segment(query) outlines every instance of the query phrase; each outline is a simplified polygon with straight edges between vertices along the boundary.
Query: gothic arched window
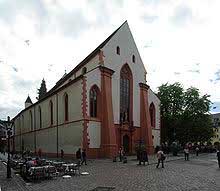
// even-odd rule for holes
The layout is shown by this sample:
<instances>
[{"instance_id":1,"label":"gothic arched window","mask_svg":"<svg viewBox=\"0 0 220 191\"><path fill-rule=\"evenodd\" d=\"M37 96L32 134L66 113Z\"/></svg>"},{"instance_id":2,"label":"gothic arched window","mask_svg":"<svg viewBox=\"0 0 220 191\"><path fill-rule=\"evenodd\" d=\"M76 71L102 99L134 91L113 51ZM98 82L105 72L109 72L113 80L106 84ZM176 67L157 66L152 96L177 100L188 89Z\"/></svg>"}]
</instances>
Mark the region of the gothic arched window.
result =
<instances>
[{"instance_id":1,"label":"gothic arched window","mask_svg":"<svg viewBox=\"0 0 220 191\"><path fill-rule=\"evenodd\" d=\"M153 128L155 128L155 107L153 103L151 103L150 106L149 110L150 114L151 126Z\"/></svg>"},{"instance_id":2,"label":"gothic arched window","mask_svg":"<svg viewBox=\"0 0 220 191\"><path fill-rule=\"evenodd\" d=\"M65 116L64 114L65 120L66 121L68 121L69 117L68 114L69 116L68 111L68 94L65 93L64 98L64 110Z\"/></svg>"},{"instance_id":3,"label":"gothic arched window","mask_svg":"<svg viewBox=\"0 0 220 191\"><path fill-rule=\"evenodd\" d=\"M42 116L41 107L39 105L38 109L39 117L39 128L42 128Z\"/></svg>"},{"instance_id":4,"label":"gothic arched window","mask_svg":"<svg viewBox=\"0 0 220 191\"><path fill-rule=\"evenodd\" d=\"M33 128L33 120L32 111L30 109L30 129L32 132Z\"/></svg>"},{"instance_id":5,"label":"gothic arched window","mask_svg":"<svg viewBox=\"0 0 220 191\"><path fill-rule=\"evenodd\" d=\"M123 66L120 73L120 122L130 121L131 111L130 104L131 94L132 76L131 70L130 69L128 65L127 64Z\"/></svg>"},{"instance_id":6,"label":"gothic arched window","mask_svg":"<svg viewBox=\"0 0 220 191\"><path fill-rule=\"evenodd\" d=\"M93 86L90 90L90 96L89 94L90 98L90 117L98 117L98 108L99 94L99 90L97 86Z\"/></svg>"},{"instance_id":7,"label":"gothic arched window","mask_svg":"<svg viewBox=\"0 0 220 191\"><path fill-rule=\"evenodd\" d=\"M53 125L53 102L51 100L49 105L50 109L50 124Z\"/></svg>"}]
</instances>

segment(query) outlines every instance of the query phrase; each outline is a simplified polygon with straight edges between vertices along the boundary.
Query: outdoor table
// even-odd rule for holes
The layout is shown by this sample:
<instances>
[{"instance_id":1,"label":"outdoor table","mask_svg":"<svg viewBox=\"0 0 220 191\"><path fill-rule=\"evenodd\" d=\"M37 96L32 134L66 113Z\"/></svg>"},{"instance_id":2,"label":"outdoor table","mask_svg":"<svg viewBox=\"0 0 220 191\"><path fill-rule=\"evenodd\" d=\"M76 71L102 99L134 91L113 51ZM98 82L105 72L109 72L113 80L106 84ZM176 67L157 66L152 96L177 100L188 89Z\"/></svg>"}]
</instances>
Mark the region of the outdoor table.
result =
<instances>
[{"instance_id":1,"label":"outdoor table","mask_svg":"<svg viewBox=\"0 0 220 191\"><path fill-rule=\"evenodd\" d=\"M79 166L77 164L73 163L68 163L70 164L65 164L61 165L64 167L64 172L68 174L76 174L76 171L80 172L79 171Z\"/></svg>"},{"instance_id":2,"label":"outdoor table","mask_svg":"<svg viewBox=\"0 0 220 191\"><path fill-rule=\"evenodd\" d=\"M47 177L48 178L52 176L56 175L56 167L51 165L45 165L47 166L43 166L46 178Z\"/></svg>"},{"instance_id":3,"label":"outdoor table","mask_svg":"<svg viewBox=\"0 0 220 191\"><path fill-rule=\"evenodd\" d=\"M54 161L56 162L52 162L51 165L55 166L57 171L60 173L61 171L61 174L64 170L62 164L63 166L64 162L60 162Z\"/></svg>"},{"instance_id":4,"label":"outdoor table","mask_svg":"<svg viewBox=\"0 0 220 191\"><path fill-rule=\"evenodd\" d=\"M36 166L34 167L30 167L28 171L30 176L34 179L39 179L45 177L44 167L42 166Z\"/></svg>"}]
</instances>

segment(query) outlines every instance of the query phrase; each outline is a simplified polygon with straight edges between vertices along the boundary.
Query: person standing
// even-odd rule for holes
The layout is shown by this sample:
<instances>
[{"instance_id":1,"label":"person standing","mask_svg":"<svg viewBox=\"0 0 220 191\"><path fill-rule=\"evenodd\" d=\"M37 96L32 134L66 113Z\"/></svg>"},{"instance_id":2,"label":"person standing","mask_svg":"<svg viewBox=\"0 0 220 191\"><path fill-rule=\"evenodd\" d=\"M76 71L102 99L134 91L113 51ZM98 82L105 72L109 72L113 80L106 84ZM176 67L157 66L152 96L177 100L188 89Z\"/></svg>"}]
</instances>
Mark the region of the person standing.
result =
<instances>
[{"instance_id":1,"label":"person standing","mask_svg":"<svg viewBox=\"0 0 220 191\"><path fill-rule=\"evenodd\" d=\"M81 149L79 148L76 153L76 158L78 163L81 164L81 159L82 157L81 153Z\"/></svg>"},{"instance_id":2,"label":"person standing","mask_svg":"<svg viewBox=\"0 0 220 191\"><path fill-rule=\"evenodd\" d=\"M158 168L161 161L162 165L162 168L164 168L164 164L165 156L161 148L160 148L158 152L157 153L158 162L156 168Z\"/></svg>"},{"instance_id":3,"label":"person standing","mask_svg":"<svg viewBox=\"0 0 220 191\"><path fill-rule=\"evenodd\" d=\"M187 145L184 150L185 160L186 161L190 160L189 159L189 149Z\"/></svg>"},{"instance_id":4,"label":"person standing","mask_svg":"<svg viewBox=\"0 0 220 191\"><path fill-rule=\"evenodd\" d=\"M87 150L83 149L82 154L82 159L81 166L84 162L86 166L87 165L87 161L86 158L87 160L86 151Z\"/></svg>"},{"instance_id":5,"label":"person standing","mask_svg":"<svg viewBox=\"0 0 220 191\"><path fill-rule=\"evenodd\" d=\"M64 157L64 152L62 148L61 150L61 158L63 161Z\"/></svg>"},{"instance_id":6,"label":"person standing","mask_svg":"<svg viewBox=\"0 0 220 191\"><path fill-rule=\"evenodd\" d=\"M41 148L39 148L38 153L38 157L41 158L42 156L42 152Z\"/></svg>"},{"instance_id":7,"label":"person standing","mask_svg":"<svg viewBox=\"0 0 220 191\"><path fill-rule=\"evenodd\" d=\"M199 151L199 147L197 146L195 150L196 150L196 156L198 156Z\"/></svg>"},{"instance_id":8,"label":"person standing","mask_svg":"<svg viewBox=\"0 0 220 191\"><path fill-rule=\"evenodd\" d=\"M119 158L120 162L122 162L123 152L123 150L121 146L119 149Z\"/></svg>"},{"instance_id":9,"label":"person standing","mask_svg":"<svg viewBox=\"0 0 220 191\"><path fill-rule=\"evenodd\" d=\"M219 167L220 169L220 149L218 147L217 152L217 158Z\"/></svg>"},{"instance_id":10,"label":"person standing","mask_svg":"<svg viewBox=\"0 0 220 191\"><path fill-rule=\"evenodd\" d=\"M149 166L148 158L148 155L146 150L142 151L142 161L145 166L145 163L146 161Z\"/></svg>"}]
</instances>

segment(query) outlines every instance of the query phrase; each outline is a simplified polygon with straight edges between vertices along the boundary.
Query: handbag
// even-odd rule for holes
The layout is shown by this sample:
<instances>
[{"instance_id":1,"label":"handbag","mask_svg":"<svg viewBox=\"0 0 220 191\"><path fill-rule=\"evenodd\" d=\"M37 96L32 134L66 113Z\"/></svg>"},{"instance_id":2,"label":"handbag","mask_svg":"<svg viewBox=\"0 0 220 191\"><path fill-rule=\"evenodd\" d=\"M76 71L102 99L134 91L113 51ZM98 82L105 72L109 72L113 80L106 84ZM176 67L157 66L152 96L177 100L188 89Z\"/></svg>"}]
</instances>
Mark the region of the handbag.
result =
<instances>
[{"instance_id":1,"label":"handbag","mask_svg":"<svg viewBox=\"0 0 220 191\"><path fill-rule=\"evenodd\" d=\"M165 160L166 158L167 157L163 154L161 154L161 160Z\"/></svg>"}]
</instances>

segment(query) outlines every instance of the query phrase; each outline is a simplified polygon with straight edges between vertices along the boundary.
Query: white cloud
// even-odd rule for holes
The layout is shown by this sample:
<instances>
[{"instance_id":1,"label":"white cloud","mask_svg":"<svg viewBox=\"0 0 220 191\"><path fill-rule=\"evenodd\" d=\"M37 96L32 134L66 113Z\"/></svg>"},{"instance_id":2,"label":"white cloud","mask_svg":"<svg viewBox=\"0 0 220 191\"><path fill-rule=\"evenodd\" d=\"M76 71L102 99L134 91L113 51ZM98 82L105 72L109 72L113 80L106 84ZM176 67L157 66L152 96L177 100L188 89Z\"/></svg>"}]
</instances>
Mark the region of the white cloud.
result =
<instances>
[{"instance_id":1,"label":"white cloud","mask_svg":"<svg viewBox=\"0 0 220 191\"><path fill-rule=\"evenodd\" d=\"M168 82L172 83L178 81L186 87L194 86L200 89L203 94L209 93L213 102L220 100L220 92L215 90L219 88L218 72L220 68L220 60L219 56L220 42L219 36L220 32L219 20L220 14L219 10L220 4L218 0L189 1L177 0L146 0L132 1L134 0L120 1L115 0L110 2L92 0L82 0L79 2L64 0L46 0L42 1L28 0L15 1L9 0L0 0L0 60L4 60L0 64L0 118L5 118L7 114L14 116L23 106L28 93L34 102L36 94L43 77L46 81L49 90L63 74L65 70L70 71L112 32L127 19L148 73L147 80L152 89L155 91L160 84ZM29 40L29 45L24 41Z\"/></svg>"}]
</instances>

